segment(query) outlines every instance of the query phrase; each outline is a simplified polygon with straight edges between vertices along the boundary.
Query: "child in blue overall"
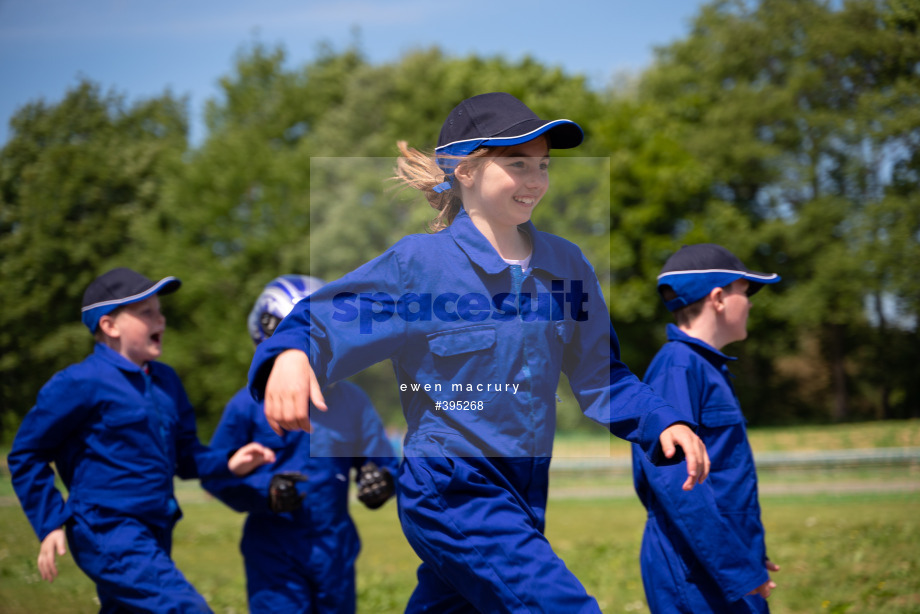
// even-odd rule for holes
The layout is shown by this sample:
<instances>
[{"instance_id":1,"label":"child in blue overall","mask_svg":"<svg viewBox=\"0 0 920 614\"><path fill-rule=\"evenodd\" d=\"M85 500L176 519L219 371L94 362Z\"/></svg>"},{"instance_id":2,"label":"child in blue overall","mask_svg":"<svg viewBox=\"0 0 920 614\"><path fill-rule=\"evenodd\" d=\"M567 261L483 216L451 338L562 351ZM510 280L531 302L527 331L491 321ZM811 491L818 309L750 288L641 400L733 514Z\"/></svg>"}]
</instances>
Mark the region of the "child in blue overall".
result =
<instances>
[{"instance_id":1,"label":"child in blue overall","mask_svg":"<svg viewBox=\"0 0 920 614\"><path fill-rule=\"evenodd\" d=\"M658 279L658 289L668 309L675 314L677 325L667 325L667 342L654 358L644 380L688 420L696 423L711 459L710 479L690 493L681 492L681 466L655 467L649 462L640 448L633 446L633 463L636 492L649 513L641 550L641 569L649 607L654 614L677 613L690 614L768 612L767 597L775 586L768 573L780 569L767 558L759 505L754 461L747 437L744 418L732 385L727 364L734 359L721 352L726 344L745 339L750 297L764 285L781 281L778 275L750 271L729 251L715 243L684 246L667 260Z\"/></svg>"},{"instance_id":2,"label":"child in blue overall","mask_svg":"<svg viewBox=\"0 0 920 614\"><path fill-rule=\"evenodd\" d=\"M518 99L506 93L488 93L465 100L452 111L443 125L435 160L401 143L398 176L405 184L421 190L439 213L433 234L409 235L378 257L300 302L271 338L258 347L250 372L251 389L264 400L266 417L273 429L310 429L310 402L319 412L327 410L326 387L378 361L390 358L396 373L407 429L397 491L400 520L407 539L423 562L406 612L599 612L598 605L553 550L544 535L549 470L555 427L555 394L561 372L565 372L583 412L619 436L639 443L656 460L673 457L679 445L688 459L687 489L705 477L708 459L687 421L649 390L619 360L619 348L595 273L575 244L536 230L529 217L547 190L550 148L575 148L583 139L582 129L570 120L543 121Z\"/></svg>"},{"instance_id":3,"label":"child in blue overall","mask_svg":"<svg viewBox=\"0 0 920 614\"><path fill-rule=\"evenodd\" d=\"M247 580L248 604L251 613L347 614L356 610L355 563L360 547L359 536L348 512L349 477L353 468L357 470L359 500L372 509L380 507L395 491L396 458L379 417L366 394L357 386L344 380L326 389L326 399L333 410L315 418L312 433L293 431L278 435L268 426L261 403L255 402L246 387L239 391L228 403L210 445L233 449L255 440L276 451L276 463L261 467L246 477L202 480L204 488L235 510L249 513L244 527L241 545ZM271 336L279 322L292 310L295 304L323 285L317 278L287 274L270 282L257 299L248 319L249 332L256 346Z\"/></svg>"},{"instance_id":4,"label":"child in blue overall","mask_svg":"<svg viewBox=\"0 0 920 614\"><path fill-rule=\"evenodd\" d=\"M262 464L275 461L273 451L256 442L234 450L207 448L198 441L193 410L175 370L155 360L160 357L165 323L157 296L175 291L181 282L172 276L154 282L132 270L118 267L96 278L84 292L82 320L96 338L94 350L86 359L55 374L39 393L35 407L26 415L15 437L8 459L14 489L41 543L38 564L42 578L50 582L57 576L56 557L65 554L69 542L76 564L96 583L101 612L211 612L209 606L171 561L172 528L182 515L172 491L174 475L187 479L205 476L243 475ZM52 462L69 493L66 501L56 487Z\"/></svg>"}]
</instances>

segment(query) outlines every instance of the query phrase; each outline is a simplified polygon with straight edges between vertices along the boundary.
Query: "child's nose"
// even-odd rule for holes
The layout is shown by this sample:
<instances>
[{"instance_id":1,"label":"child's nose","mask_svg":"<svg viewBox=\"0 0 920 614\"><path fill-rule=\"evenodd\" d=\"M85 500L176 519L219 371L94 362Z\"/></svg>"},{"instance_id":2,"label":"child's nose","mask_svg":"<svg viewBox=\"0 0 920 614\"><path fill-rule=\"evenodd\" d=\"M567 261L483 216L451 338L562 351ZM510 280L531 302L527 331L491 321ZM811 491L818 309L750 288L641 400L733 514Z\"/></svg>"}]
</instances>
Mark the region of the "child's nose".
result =
<instances>
[{"instance_id":1,"label":"child's nose","mask_svg":"<svg viewBox=\"0 0 920 614\"><path fill-rule=\"evenodd\" d=\"M534 186L534 187L543 185L548 182L548 178L545 171L537 169L527 174L526 180L527 186Z\"/></svg>"}]
</instances>

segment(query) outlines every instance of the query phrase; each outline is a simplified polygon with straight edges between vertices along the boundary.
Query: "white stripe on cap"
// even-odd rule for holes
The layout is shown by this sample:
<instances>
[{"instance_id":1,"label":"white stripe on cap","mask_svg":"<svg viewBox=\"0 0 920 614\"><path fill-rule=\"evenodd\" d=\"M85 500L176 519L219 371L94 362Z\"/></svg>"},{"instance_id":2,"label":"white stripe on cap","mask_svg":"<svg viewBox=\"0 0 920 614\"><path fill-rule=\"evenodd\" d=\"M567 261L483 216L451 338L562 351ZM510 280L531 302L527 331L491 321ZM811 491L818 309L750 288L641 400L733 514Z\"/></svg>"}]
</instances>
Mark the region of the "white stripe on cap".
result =
<instances>
[{"instance_id":1,"label":"white stripe on cap","mask_svg":"<svg viewBox=\"0 0 920 614\"><path fill-rule=\"evenodd\" d=\"M517 136L499 137L480 137L456 141L436 147L435 152L458 144L471 142L486 141L508 141L520 139L534 133L544 132L558 125L566 123L578 126L576 122L566 119L553 120L534 130Z\"/></svg>"},{"instance_id":2,"label":"white stripe on cap","mask_svg":"<svg viewBox=\"0 0 920 614\"><path fill-rule=\"evenodd\" d=\"M117 305L136 301L157 292L161 287L167 283L178 279L173 276L169 276L164 278L143 292L123 298L98 302L81 308L81 312L86 312L99 307L113 305Z\"/></svg>"},{"instance_id":3,"label":"white stripe on cap","mask_svg":"<svg viewBox=\"0 0 920 614\"><path fill-rule=\"evenodd\" d=\"M760 274L744 271L721 269L706 269L702 270L673 271L660 274L657 279L660 280L665 277L673 275L703 274L710 273L728 273L737 274L746 277L751 277L756 279L769 280L777 278L778 274Z\"/></svg>"}]
</instances>

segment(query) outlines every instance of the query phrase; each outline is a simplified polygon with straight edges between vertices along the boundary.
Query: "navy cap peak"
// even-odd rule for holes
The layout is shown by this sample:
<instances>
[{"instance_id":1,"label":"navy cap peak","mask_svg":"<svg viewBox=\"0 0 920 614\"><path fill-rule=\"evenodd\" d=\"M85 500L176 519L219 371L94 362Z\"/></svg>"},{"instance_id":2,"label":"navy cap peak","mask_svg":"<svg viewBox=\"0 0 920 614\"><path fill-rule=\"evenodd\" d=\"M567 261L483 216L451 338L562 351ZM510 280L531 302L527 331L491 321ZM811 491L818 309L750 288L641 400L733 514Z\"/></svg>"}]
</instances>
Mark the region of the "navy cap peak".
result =
<instances>
[{"instance_id":1,"label":"navy cap peak","mask_svg":"<svg viewBox=\"0 0 920 614\"><path fill-rule=\"evenodd\" d=\"M737 279L746 279L750 283L747 293L749 297L757 292L763 285L776 283L781 280L779 275L753 271L747 268L738 257L721 245L710 243L701 243L692 245L685 245L668 258L658 277L658 290L667 285L675 292L676 297L665 302L667 310L674 311L702 299L714 288L727 286Z\"/></svg>"},{"instance_id":2,"label":"navy cap peak","mask_svg":"<svg viewBox=\"0 0 920 614\"><path fill-rule=\"evenodd\" d=\"M441 129L436 153L463 156L482 146L509 146L526 142L545 134L549 138L550 148L563 149L577 147L583 140L583 131L577 123L567 119L543 120L521 101L512 95L504 92L492 92L471 97L461 102L450 112Z\"/></svg>"},{"instance_id":3,"label":"navy cap peak","mask_svg":"<svg viewBox=\"0 0 920 614\"><path fill-rule=\"evenodd\" d=\"M182 282L172 275L155 282L129 268L119 267L106 272L94 279L83 293L82 320L93 333L96 329L100 318L120 306L141 301L155 294L168 294L178 289Z\"/></svg>"}]
</instances>

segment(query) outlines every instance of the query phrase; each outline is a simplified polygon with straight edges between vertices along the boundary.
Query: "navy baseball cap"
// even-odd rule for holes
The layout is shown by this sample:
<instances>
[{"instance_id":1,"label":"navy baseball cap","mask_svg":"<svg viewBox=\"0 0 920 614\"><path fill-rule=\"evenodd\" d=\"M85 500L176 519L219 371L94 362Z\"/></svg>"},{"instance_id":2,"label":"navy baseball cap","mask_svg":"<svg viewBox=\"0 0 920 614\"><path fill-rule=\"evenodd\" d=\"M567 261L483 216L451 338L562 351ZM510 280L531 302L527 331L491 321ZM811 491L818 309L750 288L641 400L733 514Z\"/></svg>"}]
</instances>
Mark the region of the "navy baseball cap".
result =
<instances>
[{"instance_id":1,"label":"navy baseball cap","mask_svg":"<svg viewBox=\"0 0 920 614\"><path fill-rule=\"evenodd\" d=\"M82 320L92 333L96 332L100 318L121 306L141 301L155 294L167 294L175 291L181 286L181 281L175 277L169 276L155 282L128 268L121 267L113 269L97 277L87 288L83 297Z\"/></svg>"},{"instance_id":2,"label":"navy baseball cap","mask_svg":"<svg viewBox=\"0 0 920 614\"><path fill-rule=\"evenodd\" d=\"M714 288L727 286L737 279L745 279L749 281L748 296L754 295L764 284L778 283L781 279L779 275L751 271L732 253L720 245L708 243L703 243L682 247L667 260L658 277L658 289L660 293L663 286L670 286L678 296L669 301L665 300L666 308L672 312L706 297Z\"/></svg>"},{"instance_id":3,"label":"navy baseball cap","mask_svg":"<svg viewBox=\"0 0 920 614\"><path fill-rule=\"evenodd\" d=\"M451 175L458 162L457 157L463 157L484 146L511 146L527 142L544 134L548 137L550 148L559 149L575 148L583 141L584 133L578 124L568 119L544 120L540 118L520 100L508 93L494 92L474 96L459 103L449 114L442 127L435 152L438 164L447 175Z\"/></svg>"}]
</instances>

